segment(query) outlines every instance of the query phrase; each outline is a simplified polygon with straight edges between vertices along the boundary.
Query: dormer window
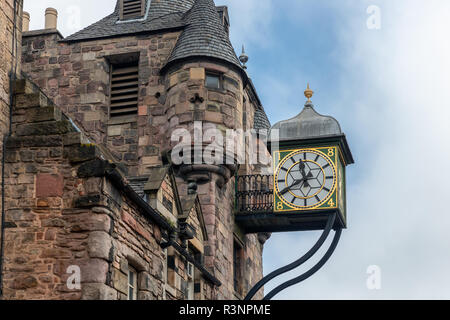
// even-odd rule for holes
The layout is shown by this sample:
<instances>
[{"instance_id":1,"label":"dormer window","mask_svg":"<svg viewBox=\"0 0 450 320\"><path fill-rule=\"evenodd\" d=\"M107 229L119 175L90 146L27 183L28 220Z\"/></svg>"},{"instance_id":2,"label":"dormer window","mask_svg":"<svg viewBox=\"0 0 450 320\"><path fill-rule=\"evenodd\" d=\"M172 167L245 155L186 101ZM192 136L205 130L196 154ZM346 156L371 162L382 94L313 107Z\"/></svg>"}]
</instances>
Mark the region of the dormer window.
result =
<instances>
[{"instance_id":1,"label":"dormer window","mask_svg":"<svg viewBox=\"0 0 450 320\"><path fill-rule=\"evenodd\" d=\"M219 15L219 17L222 23L227 34L229 33L230 23L229 17L228 10L227 6L218 6L216 8Z\"/></svg>"},{"instance_id":2,"label":"dormer window","mask_svg":"<svg viewBox=\"0 0 450 320\"><path fill-rule=\"evenodd\" d=\"M121 0L120 17L121 20L127 20L140 18L144 16L144 0Z\"/></svg>"}]
</instances>

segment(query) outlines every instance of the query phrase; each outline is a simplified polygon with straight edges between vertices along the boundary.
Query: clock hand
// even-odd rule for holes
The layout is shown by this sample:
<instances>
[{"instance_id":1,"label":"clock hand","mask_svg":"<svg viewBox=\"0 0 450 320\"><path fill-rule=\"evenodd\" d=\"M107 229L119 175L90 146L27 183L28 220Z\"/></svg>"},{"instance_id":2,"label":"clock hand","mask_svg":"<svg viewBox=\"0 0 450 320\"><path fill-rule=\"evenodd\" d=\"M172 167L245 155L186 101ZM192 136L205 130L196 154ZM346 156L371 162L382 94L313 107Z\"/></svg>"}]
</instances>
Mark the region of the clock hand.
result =
<instances>
[{"instance_id":1,"label":"clock hand","mask_svg":"<svg viewBox=\"0 0 450 320\"><path fill-rule=\"evenodd\" d=\"M282 195L286 193L288 191L293 187L298 185L302 182L304 181L301 178L300 180L296 180L292 185L287 187L280 192L281 195L282 193Z\"/></svg>"},{"instance_id":2,"label":"clock hand","mask_svg":"<svg viewBox=\"0 0 450 320\"><path fill-rule=\"evenodd\" d=\"M300 159L300 168L302 176L302 181L304 181L304 185L305 187L309 187L309 184L307 180L308 180L308 176L306 174L305 170L305 166L304 162ZM308 174L311 175L311 172Z\"/></svg>"}]
</instances>

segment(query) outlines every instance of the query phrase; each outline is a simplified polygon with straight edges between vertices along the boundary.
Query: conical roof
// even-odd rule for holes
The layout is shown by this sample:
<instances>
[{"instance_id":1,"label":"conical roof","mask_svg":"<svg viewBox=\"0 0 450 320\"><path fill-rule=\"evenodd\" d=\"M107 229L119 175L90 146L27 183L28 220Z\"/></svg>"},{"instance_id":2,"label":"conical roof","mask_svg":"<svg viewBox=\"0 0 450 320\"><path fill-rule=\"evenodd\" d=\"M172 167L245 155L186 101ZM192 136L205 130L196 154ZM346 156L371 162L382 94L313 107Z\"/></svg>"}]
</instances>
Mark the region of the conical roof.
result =
<instances>
[{"instance_id":1,"label":"conical roof","mask_svg":"<svg viewBox=\"0 0 450 320\"><path fill-rule=\"evenodd\" d=\"M190 57L209 57L223 60L241 68L241 65L238 59L230 41L229 36L222 23L213 0L196 0L187 17L187 25L180 37L172 53L167 62L169 64L177 60L184 59Z\"/></svg>"}]
</instances>

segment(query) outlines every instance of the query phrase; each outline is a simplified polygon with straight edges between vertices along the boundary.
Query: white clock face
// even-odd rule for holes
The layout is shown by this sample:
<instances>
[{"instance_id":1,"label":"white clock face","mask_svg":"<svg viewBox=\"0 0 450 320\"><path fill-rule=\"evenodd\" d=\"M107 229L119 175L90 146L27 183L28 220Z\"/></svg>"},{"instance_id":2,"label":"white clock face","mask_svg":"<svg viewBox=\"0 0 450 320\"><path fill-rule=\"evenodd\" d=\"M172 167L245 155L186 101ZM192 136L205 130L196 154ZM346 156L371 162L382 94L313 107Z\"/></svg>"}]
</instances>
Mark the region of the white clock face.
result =
<instances>
[{"instance_id":1,"label":"white clock face","mask_svg":"<svg viewBox=\"0 0 450 320\"><path fill-rule=\"evenodd\" d=\"M277 196L286 204L292 207L302 209L310 209L320 206L329 200L335 189L337 181L336 176L336 168L332 161L325 155L318 151L310 149L297 150L282 160L277 168L274 182Z\"/></svg>"}]
</instances>

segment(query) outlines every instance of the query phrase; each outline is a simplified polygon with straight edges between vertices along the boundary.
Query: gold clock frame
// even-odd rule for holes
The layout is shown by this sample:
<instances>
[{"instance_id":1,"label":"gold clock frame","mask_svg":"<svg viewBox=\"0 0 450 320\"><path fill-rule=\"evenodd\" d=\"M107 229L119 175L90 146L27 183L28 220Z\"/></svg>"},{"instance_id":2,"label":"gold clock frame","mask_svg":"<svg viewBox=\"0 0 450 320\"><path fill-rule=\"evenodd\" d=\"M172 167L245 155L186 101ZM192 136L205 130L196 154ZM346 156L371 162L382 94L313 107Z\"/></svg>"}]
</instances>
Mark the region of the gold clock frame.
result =
<instances>
[{"instance_id":1,"label":"gold clock frame","mask_svg":"<svg viewBox=\"0 0 450 320\"><path fill-rule=\"evenodd\" d=\"M344 178L339 176L338 163L338 156L343 165L345 165L340 150L338 146L332 145L334 146L329 146L307 147L275 151L275 157L276 161L273 162L274 170L274 186L273 190L274 204L274 213L298 212L317 211L323 210L339 209L340 193L343 191L339 189L340 180ZM287 160L296 154L304 152L311 152L319 155L326 159L331 165L335 178L333 183L333 187L328 194L327 197L315 205L307 207L300 207L293 205L285 200L283 196L279 195L278 184L276 183L281 167ZM332 201L334 205L323 206L332 199L334 194L336 195L336 201ZM329 157L333 155L329 155L331 150L334 151L334 161ZM279 209L277 204L281 202L283 209ZM288 154L281 159L281 153L288 153ZM328 155L322 151L324 149L328 150Z\"/></svg>"}]
</instances>

